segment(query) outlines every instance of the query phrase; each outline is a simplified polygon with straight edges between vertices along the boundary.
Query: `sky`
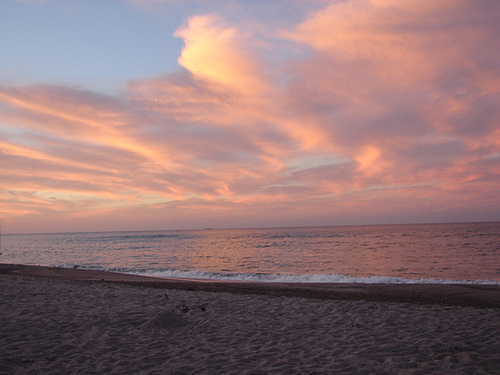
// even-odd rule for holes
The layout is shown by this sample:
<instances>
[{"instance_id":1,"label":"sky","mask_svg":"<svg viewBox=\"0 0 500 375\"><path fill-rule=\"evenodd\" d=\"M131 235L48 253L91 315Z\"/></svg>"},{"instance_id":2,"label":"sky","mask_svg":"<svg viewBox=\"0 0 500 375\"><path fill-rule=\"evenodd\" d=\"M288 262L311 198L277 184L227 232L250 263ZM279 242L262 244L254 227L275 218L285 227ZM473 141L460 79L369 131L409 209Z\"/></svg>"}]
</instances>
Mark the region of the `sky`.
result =
<instances>
[{"instance_id":1,"label":"sky","mask_svg":"<svg viewBox=\"0 0 500 375\"><path fill-rule=\"evenodd\" d=\"M260 227L486 221L500 221L500 2L495 0L287 0L221 0L3 0L0 4L0 215L5 233Z\"/></svg>"}]
</instances>

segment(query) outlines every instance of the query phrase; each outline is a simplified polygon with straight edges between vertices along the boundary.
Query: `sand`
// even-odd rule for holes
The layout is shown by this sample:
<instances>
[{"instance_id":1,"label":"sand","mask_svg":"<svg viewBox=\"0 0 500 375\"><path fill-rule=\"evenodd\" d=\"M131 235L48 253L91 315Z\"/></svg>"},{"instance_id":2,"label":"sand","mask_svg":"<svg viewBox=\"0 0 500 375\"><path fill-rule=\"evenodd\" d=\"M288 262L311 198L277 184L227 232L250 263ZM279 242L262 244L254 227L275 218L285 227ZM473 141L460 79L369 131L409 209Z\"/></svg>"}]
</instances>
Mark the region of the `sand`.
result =
<instances>
[{"instance_id":1,"label":"sand","mask_svg":"<svg viewBox=\"0 0 500 375\"><path fill-rule=\"evenodd\" d=\"M413 302L363 301L363 294L371 300L377 290L363 285L344 286L338 298L328 298L325 286L317 297L289 296L306 291L289 286L256 288L246 283L236 284L236 288L222 291L206 291L223 288L217 284L177 280L154 280L102 273L90 273L79 270L57 270L46 268L0 265L1 320L0 333L0 373L15 374L262 374L331 374L342 373L365 374L500 374L500 309L496 304L499 288L479 288L477 294L483 295L479 302L467 295L474 293L452 288L460 297L451 299L462 303L449 304L449 299L443 299L446 288L440 290L433 303L425 303L422 299L428 288L414 288L409 299ZM395 289L389 287L379 300L390 298ZM487 295L493 303L487 306ZM360 292L365 287L372 292Z\"/></svg>"}]
</instances>

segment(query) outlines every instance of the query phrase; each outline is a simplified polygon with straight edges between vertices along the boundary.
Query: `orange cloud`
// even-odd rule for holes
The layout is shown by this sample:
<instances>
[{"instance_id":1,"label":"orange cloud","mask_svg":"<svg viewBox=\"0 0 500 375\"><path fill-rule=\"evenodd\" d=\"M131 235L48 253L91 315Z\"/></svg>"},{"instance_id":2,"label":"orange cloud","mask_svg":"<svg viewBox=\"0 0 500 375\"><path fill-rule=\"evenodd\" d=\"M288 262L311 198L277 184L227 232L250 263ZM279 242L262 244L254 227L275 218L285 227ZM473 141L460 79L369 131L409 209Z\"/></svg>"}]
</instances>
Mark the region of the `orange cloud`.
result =
<instances>
[{"instance_id":1,"label":"orange cloud","mask_svg":"<svg viewBox=\"0 0 500 375\"><path fill-rule=\"evenodd\" d=\"M234 27L228 26L216 15L195 16L191 17L186 25L176 31L175 36L183 38L185 45L179 58L179 64L191 72L194 76L206 80L215 85L223 85L222 90L232 89L250 96L260 97L269 87L262 78L262 68L250 52L251 36L242 33Z\"/></svg>"},{"instance_id":2,"label":"orange cloud","mask_svg":"<svg viewBox=\"0 0 500 375\"><path fill-rule=\"evenodd\" d=\"M361 153L355 156L355 160L359 163L357 170L365 173L374 174L380 172L380 167L374 165L380 157L381 153L379 149L373 146L366 146Z\"/></svg>"},{"instance_id":3,"label":"orange cloud","mask_svg":"<svg viewBox=\"0 0 500 375\"><path fill-rule=\"evenodd\" d=\"M180 226L294 225L305 224L369 222L386 216L388 222L411 217L412 210L421 219L468 217L467 212L476 212L478 217L498 218L500 153L500 88L497 41L500 7L491 2L445 1L352 0L325 3L323 8L304 15L303 21L287 30L272 34L273 25L237 24L214 13L192 16L175 33L185 44L178 61L183 69L165 76L131 79L123 96L113 97L61 86L41 85L0 89L0 216L19 217L16 222L34 225L41 215L61 221L69 217L82 225L103 224L118 216L117 225L142 222L158 223L156 227Z\"/></svg>"},{"instance_id":4,"label":"orange cloud","mask_svg":"<svg viewBox=\"0 0 500 375\"><path fill-rule=\"evenodd\" d=\"M69 101L63 97L65 92L57 92L44 91L40 87L29 90L22 90L12 93L0 92L0 99L11 105L29 113L38 119L33 123L44 130L61 137L72 139L79 139L84 136L87 141L101 143L124 149L151 159L157 156L151 150L136 142L134 138L126 136L120 127L125 124L119 113L115 113L108 111L101 111L95 106L86 105L76 100ZM58 105L54 105L54 100L59 100ZM38 121L42 115L45 121Z\"/></svg>"}]
</instances>

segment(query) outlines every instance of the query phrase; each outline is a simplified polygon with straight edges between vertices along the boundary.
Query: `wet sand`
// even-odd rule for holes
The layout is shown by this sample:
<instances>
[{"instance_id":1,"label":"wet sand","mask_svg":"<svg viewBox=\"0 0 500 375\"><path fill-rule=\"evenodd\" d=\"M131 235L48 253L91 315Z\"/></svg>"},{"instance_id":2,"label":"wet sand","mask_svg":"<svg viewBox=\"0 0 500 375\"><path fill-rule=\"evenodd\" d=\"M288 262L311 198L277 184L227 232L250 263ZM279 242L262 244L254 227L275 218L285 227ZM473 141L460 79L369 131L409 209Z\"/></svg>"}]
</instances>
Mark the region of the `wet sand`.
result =
<instances>
[{"instance_id":1,"label":"wet sand","mask_svg":"<svg viewBox=\"0 0 500 375\"><path fill-rule=\"evenodd\" d=\"M0 313L0 373L25 374L92 374L113 373L174 374L207 373L256 374L275 373L298 374L316 373L323 374L347 373L380 374L497 374L500 348L499 286L320 284L273 284L160 279L92 271L0 264L0 286L2 306Z\"/></svg>"},{"instance_id":2,"label":"wet sand","mask_svg":"<svg viewBox=\"0 0 500 375\"><path fill-rule=\"evenodd\" d=\"M486 307L493 307L500 308L500 285L457 285L435 284L370 284L354 283L350 284L336 283L277 283L201 280L173 278L163 278L99 271L25 265L5 264L0 263L0 274L20 275L58 279L92 281L126 284L153 288L217 292L226 292L240 294L252 294L339 300L360 300L378 302L404 302L416 304L435 304L453 306Z\"/></svg>"}]
</instances>

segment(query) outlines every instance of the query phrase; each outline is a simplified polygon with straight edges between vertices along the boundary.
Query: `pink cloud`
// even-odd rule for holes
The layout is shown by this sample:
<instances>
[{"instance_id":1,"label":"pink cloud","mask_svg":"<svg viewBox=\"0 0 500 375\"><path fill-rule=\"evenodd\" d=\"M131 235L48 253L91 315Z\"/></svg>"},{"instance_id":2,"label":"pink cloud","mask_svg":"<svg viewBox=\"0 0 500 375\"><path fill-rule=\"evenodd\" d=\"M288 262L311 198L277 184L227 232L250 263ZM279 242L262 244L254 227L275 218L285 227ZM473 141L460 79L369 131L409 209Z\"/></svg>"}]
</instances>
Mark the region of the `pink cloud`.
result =
<instances>
[{"instance_id":1,"label":"pink cloud","mask_svg":"<svg viewBox=\"0 0 500 375\"><path fill-rule=\"evenodd\" d=\"M488 1L399 1L354 0L326 3L289 30L270 34L270 25L235 24L214 13L192 16L175 33L186 43L178 60L183 69L165 76L131 79L123 96L113 97L73 88L47 85L0 88L0 203L0 216L9 217L13 225L35 225L41 216L60 222L69 217L74 225L102 225L119 216L107 229L132 228L139 222L145 222L143 229L166 227L325 224L391 221L498 219L500 171L500 84L497 41L500 6Z\"/></svg>"},{"instance_id":2,"label":"pink cloud","mask_svg":"<svg viewBox=\"0 0 500 375\"><path fill-rule=\"evenodd\" d=\"M289 69L293 78L289 87L290 101L298 116L306 114L317 119L317 126L328 131L329 137L324 140L342 156L357 160L363 170L365 149L379 150L367 169L371 175L379 173L382 179L397 175L388 171L401 169L400 180L406 175L404 165L397 162L405 159L405 152L423 143L434 143L441 138L443 145L452 140L465 145L463 149L469 150L473 147L485 148L493 134L497 116L499 84L493 73L498 71L498 64L484 68L485 55L494 58L498 53L493 49L495 34L499 32L496 20L499 8L490 2L456 1L452 2L368 1L337 2L314 14L286 36L313 49L310 57L291 64ZM471 154L466 154L453 159L468 158ZM464 137L467 128L472 133L469 137ZM418 162L419 157L412 160Z\"/></svg>"},{"instance_id":3,"label":"pink cloud","mask_svg":"<svg viewBox=\"0 0 500 375\"><path fill-rule=\"evenodd\" d=\"M192 73L194 77L202 79L216 86L221 84L221 90L227 91L234 90L249 96L260 98L269 88L261 75L263 69L253 57L248 48L252 41L251 35L245 35L236 28L225 24L217 15L210 15L194 16L189 19L187 24L176 31L175 36L183 38L185 45L179 58L179 64Z\"/></svg>"}]
</instances>

